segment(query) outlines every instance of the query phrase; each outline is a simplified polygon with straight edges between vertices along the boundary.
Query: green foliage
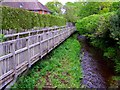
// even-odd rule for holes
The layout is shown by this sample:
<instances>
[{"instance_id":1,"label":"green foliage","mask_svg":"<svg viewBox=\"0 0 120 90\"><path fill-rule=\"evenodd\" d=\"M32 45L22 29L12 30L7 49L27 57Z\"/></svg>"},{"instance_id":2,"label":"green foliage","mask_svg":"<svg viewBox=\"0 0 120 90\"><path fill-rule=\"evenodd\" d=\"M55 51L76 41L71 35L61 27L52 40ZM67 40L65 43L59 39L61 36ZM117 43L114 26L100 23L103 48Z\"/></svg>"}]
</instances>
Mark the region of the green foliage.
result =
<instances>
[{"instance_id":1,"label":"green foliage","mask_svg":"<svg viewBox=\"0 0 120 90\"><path fill-rule=\"evenodd\" d=\"M50 1L52 2L47 2L46 4L47 8L51 11L53 15L60 15L61 13L61 9L63 5L61 5L63 4L58 1L54 1L56 2Z\"/></svg>"},{"instance_id":2,"label":"green foliage","mask_svg":"<svg viewBox=\"0 0 120 90\"><path fill-rule=\"evenodd\" d=\"M120 45L120 8L117 12L117 14L111 17L110 20L110 34L111 32L110 37L117 41L117 44Z\"/></svg>"},{"instance_id":3,"label":"green foliage","mask_svg":"<svg viewBox=\"0 0 120 90\"><path fill-rule=\"evenodd\" d=\"M103 32L105 34L107 32L109 24L109 19L113 14L114 16L115 12L109 12L111 13L106 13L102 15L92 15L79 20L78 21L76 24L77 30L82 34L86 34L87 36L94 37L101 37L102 34L103 36Z\"/></svg>"},{"instance_id":4,"label":"green foliage","mask_svg":"<svg viewBox=\"0 0 120 90\"><path fill-rule=\"evenodd\" d=\"M119 74L120 72L120 57L119 52L120 54L119 50L120 52L120 9L119 9L116 14L117 15L112 16L110 19L110 29L109 27L110 33L110 37L114 39L116 42L117 47L116 54L115 62L116 64L116 70ZM117 50L118 50L118 51L117 52Z\"/></svg>"},{"instance_id":5,"label":"green foliage","mask_svg":"<svg viewBox=\"0 0 120 90\"><path fill-rule=\"evenodd\" d=\"M120 56L119 54L120 52L120 9L116 12L111 12L103 14L92 15L84 18L80 20L79 19L76 25L77 28L80 34L84 34L86 36L90 39L90 43L94 46L101 49L102 51L103 49L104 56L113 60L116 64L116 70L119 74L120 72L120 58L119 60Z\"/></svg>"},{"instance_id":6,"label":"green foliage","mask_svg":"<svg viewBox=\"0 0 120 90\"><path fill-rule=\"evenodd\" d=\"M0 42L6 41L5 40L5 38L3 34L0 34Z\"/></svg>"},{"instance_id":7,"label":"green foliage","mask_svg":"<svg viewBox=\"0 0 120 90\"><path fill-rule=\"evenodd\" d=\"M82 18L86 17L90 15L97 14L101 14L109 12L111 10L109 10L112 3L110 2L81 2L82 4L81 8L79 10L79 14L80 18Z\"/></svg>"},{"instance_id":8,"label":"green foliage","mask_svg":"<svg viewBox=\"0 0 120 90\"><path fill-rule=\"evenodd\" d=\"M116 67L116 72L120 74L120 58L117 58L115 61L116 64L115 69Z\"/></svg>"},{"instance_id":9,"label":"green foliage","mask_svg":"<svg viewBox=\"0 0 120 90\"><path fill-rule=\"evenodd\" d=\"M2 23L2 29L8 29L6 30L13 29L14 29L18 31L22 29L30 29L36 27L43 27L56 26L54 25L58 26L62 26L66 24L66 19L63 18L58 16L47 15L43 15L36 13L21 9L17 9L8 7L1 7L0 8L2 8L2 20L3 18Z\"/></svg>"},{"instance_id":10,"label":"green foliage","mask_svg":"<svg viewBox=\"0 0 120 90\"><path fill-rule=\"evenodd\" d=\"M120 7L120 1L118 2L113 2L111 6L110 7L110 11L117 11Z\"/></svg>"},{"instance_id":11,"label":"green foliage","mask_svg":"<svg viewBox=\"0 0 120 90\"><path fill-rule=\"evenodd\" d=\"M105 49L105 47L106 47L104 43L105 43L105 42L104 38L92 38L90 43L94 46L100 48L101 49Z\"/></svg>"},{"instance_id":12,"label":"green foliage","mask_svg":"<svg viewBox=\"0 0 120 90\"><path fill-rule=\"evenodd\" d=\"M31 24L32 22L32 27L36 27L40 26L43 27L43 25L42 25L40 20L41 20L40 16L42 16L37 14L38 13L32 13L31 11L31 17L32 21Z\"/></svg>"},{"instance_id":13,"label":"green foliage","mask_svg":"<svg viewBox=\"0 0 120 90\"><path fill-rule=\"evenodd\" d=\"M116 81L119 81L120 80L120 76L113 76L112 79ZM119 66L119 68L120 68L120 67Z\"/></svg>"},{"instance_id":14,"label":"green foliage","mask_svg":"<svg viewBox=\"0 0 120 90\"><path fill-rule=\"evenodd\" d=\"M76 37L76 35L74 35L69 38L62 44L54 50L48 55L46 56L41 60L36 63L28 73L27 75L20 77L18 81L13 85L11 89L26 89L24 88L33 89L36 87L36 88L41 89L47 84L45 83L49 83L48 80L49 80L53 88L80 88L80 81L82 77L82 75L79 57L80 46L79 42L75 39ZM48 75L49 72L49 79L46 79L47 76L45 75Z\"/></svg>"},{"instance_id":15,"label":"green foliage","mask_svg":"<svg viewBox=\"0 0 120 90\"><path fill-rule=\"evenodd\" d=\"M88 17L86 17L77 21L76 26L78 31L82 34L86 34L86 35L91 32L91 33L96 30L98 23L99 19L99 15L92 15Z\"/></svg>"},{"instance_id":16,"label":"green foliage","mask_svg":"<svg viewBox=\"0 0 120 90\"><path fill-rule=\"evenodd\" d=\"M81 4L78 2L73 2L75 3L69 2L67 2L64 6L65 11L66 10L64 14L64 17L68 20L66 21L75 23L78 19L78 17L79 19L78 14Z\"/></svg>"},{"instance_id":17,"label":"green foliage","mask_svg":"<svg viewBox=\"0 0 120 90\"><path fill-rule=\"evenodd\" d=\"M105 48L104 55L105 56L108 58L112 58L115 57L116 53L116 52L115 48L109 47L106 49Z\"/></svg>"}]
</instances>

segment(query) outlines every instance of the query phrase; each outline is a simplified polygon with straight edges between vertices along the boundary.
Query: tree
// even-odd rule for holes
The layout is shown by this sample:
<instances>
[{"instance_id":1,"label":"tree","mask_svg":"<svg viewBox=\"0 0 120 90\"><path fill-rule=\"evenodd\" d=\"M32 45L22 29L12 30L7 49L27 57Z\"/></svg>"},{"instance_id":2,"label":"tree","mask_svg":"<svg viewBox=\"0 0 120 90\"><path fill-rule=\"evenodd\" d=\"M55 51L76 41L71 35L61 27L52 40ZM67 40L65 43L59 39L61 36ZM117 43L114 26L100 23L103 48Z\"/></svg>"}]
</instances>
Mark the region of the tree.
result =
<instances>
[{"instance_id":1,"label":"tree","mask_svg":"<svg viewBox=\"0 0 120 90\"><path fill-rule=\"evenodd\" d=\"M48 9L52 11L52 14L56 15L60 15L61 13L61 9L63 5L61 5L63 4L57 1L51 1L53 2L48 2L46 5Z\"/></svg>"},{"instance_id":2,"label":"tree","mask_svg":"<svg viewBox=\"0 0 120 90\"><path fill-rule=\"evenodd\" d=\"M100 14L109 12L111 10L109 10L112 3L113 2L81 2L81 6L82 5L80 9L79 10L79 14L80 18L82 18L86 17L90 15L96 14Z\"/></svg>"},{"instance_id":3,"label":"tree","mask_svg":"<svg viewBox=\"0 0 120 90\"><path fill-rule=\"evenodd\" d=\"M120 7L120 1L118 2L113 2L111 6L110 7L110 11L115 11L119 9Z\"/></svg>"},{"instance_id":4,"label":"tree","mask_svg":"<svg viewBox=\"0 0 120 90\"><path fill-rule=\"evenodd\" d=\"M65 11L66 11L64 15L64 16L67 20L69 22L74 22L75 23L79 17L78 16L78 12L81 5L79 2L73 2L75 3L69 2L67 2L64 6Z\"/></svg>"}]
</instances>

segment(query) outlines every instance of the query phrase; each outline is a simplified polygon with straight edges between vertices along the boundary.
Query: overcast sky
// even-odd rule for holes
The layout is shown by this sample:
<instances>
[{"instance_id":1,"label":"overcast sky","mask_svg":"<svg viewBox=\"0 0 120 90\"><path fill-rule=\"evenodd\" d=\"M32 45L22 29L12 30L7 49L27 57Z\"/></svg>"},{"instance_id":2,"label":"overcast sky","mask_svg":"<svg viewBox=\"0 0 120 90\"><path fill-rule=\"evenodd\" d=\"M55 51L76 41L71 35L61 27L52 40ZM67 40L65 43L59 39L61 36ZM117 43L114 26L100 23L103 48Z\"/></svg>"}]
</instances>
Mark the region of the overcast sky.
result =
<instances>
[{"instance_id":1,"label":"overcast sky","mask_svg":"<svg viewBox=\"0 0 120 90\"><path fill-rule=\"evenodd\" d=\"M57 0L63 4L65 4L67 2L73 2L77 0ZM52 1L54 0L37 0L39 1L43 4L45 5L47 2Z\"/></svg>"}]
</instances>

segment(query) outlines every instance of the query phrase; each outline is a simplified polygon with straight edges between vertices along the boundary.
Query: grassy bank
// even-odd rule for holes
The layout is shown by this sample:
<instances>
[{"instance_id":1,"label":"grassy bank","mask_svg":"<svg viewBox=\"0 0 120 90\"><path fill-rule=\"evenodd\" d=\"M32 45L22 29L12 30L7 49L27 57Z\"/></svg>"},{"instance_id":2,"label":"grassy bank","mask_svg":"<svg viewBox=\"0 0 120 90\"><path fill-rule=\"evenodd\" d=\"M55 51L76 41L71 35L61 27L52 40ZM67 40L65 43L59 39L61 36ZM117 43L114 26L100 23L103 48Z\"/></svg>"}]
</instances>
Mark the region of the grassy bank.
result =
<instances>
[{"instance_id":1,"label":"grassy bank","mask_svg":"<svg viewBox=\"0 0 120 90\"><path fill-rule=\"evenodd\" d=\"M80 86L80 81L82 77L82 73L81 70L79 54L80 50L80 45L78 41L76 39L76 35L73 35L69 38L63 43L54 50L48 55L46 56L41 60L34 65L31 70L29 70L28 74L23 76L18 79L17 83L14 84L11 89L15 88L20 89L27 88L31 89L40 88L38 89L45 88L79 88Z\"/></svg>"}]
</instances>

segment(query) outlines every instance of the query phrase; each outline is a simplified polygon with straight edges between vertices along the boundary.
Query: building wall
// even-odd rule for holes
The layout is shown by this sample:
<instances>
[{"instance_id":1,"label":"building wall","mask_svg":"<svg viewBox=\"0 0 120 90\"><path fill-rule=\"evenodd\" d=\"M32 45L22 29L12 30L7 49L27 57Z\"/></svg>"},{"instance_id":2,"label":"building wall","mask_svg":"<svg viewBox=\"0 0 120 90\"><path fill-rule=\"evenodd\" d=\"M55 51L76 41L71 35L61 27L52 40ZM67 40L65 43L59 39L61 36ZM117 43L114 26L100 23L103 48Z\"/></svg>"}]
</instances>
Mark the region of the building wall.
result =
<instances>
[{"instance_id":1,"label":"building wall","mask_svg":"<svg viewBox=\"0 0 120 90\"><path fill-rule=\"evenodd\" d=\"M49 12L40 10L40 11L37 12L40 14L51 14Z\"/></svg>"},{"instance_id":2,"label":"building wall","mask_svg":"<svg viewBox=\"0 0 120 90\"><path fill-rule=\"evenodd\" d=\"M38 11L29 10L29 11L41 14L50 14L50 12L40 10Z\"/></svg>"},{"instance_id":3,"label":"building wall","mask_svg":"<svg viewBox=\"0 0 120 90\"><path fill-rule=\"evenodd\" d=\"M39 14L42 14L42 11L39 11Z\"/></svg>"}]
</instances>

